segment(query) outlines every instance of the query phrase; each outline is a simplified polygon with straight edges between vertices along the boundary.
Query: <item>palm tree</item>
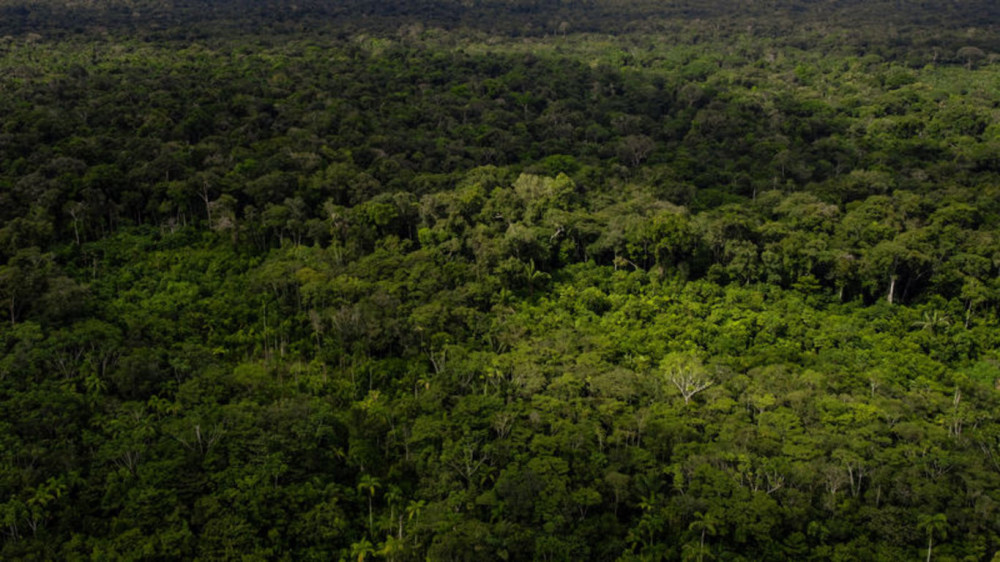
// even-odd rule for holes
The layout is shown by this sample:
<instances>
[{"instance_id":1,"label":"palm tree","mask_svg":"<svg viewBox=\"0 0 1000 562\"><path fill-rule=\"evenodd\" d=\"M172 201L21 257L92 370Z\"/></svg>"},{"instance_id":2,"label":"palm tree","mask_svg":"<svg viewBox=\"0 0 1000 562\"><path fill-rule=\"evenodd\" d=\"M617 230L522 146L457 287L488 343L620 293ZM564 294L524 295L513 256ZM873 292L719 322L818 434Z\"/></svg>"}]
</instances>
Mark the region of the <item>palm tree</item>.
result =
<instances>
[{"instance_id":1,"label":"palm tree","mask_svg":"<svg viewBox=\"0 0 1000 562\"><path fill-rule=\"evenodd\" d=\"M411 500L406 508L407 520L412 520L418 517L421 512L427 503L423 500Z\"/></svg>"},{"instance_id":2,"label":"palm tree","mask_svg":"<svg viewBox=\"0 0 1000 562\"><path fill-rule=\"evenodd\" d=\"M364 562L366 556L375 553L373 544L366 538L363 538L362 540L351 545L351 559L360 562Z\"/></svg>"},{"instance_id":3,"label":"palm tree","mask_svg":"<svg viewBox=\"0 0 1000 562\"><path fill-rule=\"evenodd\" d=\"M387 560L391 561L396 559L396 555L401 554L406 550L403 540L389 535L384 542L379 545L381 547L375 554L385 557Z\"/></svg>"},{"instance_id":4,"label":"palm tree","mask_svg":"<svg viewBox=\"0 0 1000 562\"><path fill-rule=\"evenodd\" d=\"M937 333L938 330L945 328L951 325L950 318L946 315L937 310L930 312L923 312L923 320L913 322L911 326L933 333Z\"/></svg>"},{"instance_id":5,"label":"palm tree","mask_svg":"<svg viewBox=\"0 0 1000 562\"><path fill-rule=\"evenodd\" d=\"M689 526L689 530L700 532L700 542L698 556L698 561L702 562L705 549L705 540L706 534L713 536L716 534L716 526L718 523L717 519L709 512L704 513L696 511L694 515L695 519Z\"/></svg>"},{"instance_id":6,"label":"palm tree","mask_svg":"<svg viewBox=\"0 0 1000 562\"><path fill-rule=\"evenodd\" d=\"M391 529L392 525L397 522L396 515L396 507L400 502L402 498L402 491L398 486L390 485L384 497L390 508L390 521L389 528ZM403 514L400 512L398 519L398 531L397 538L402 540L403 530Z\"/></svg>"},{"instance_id":7,"label":"palm tree","mask_svg":"<svg viewBox=\"0 0 1000 562\"><path fill-rule=\"evenodd\" d=\"M546 284L551 277L546 273L537 269L534 261L532 258L529 263L525 265L525 274L527 283L529 290L529 296L533 296L535 289Z\"/></svg>"},{"instance_id":8,"label":"palm tree","mask_svg":"<svg viewBox=\"0 0 1000 562\"><path fill-rule=\"evenodd\" d=\"M367 491L368 493L369 523L369 533L373 533L373 499L376 489L381 487L380 483L378 479L368 474L361 475L361 477L357 486L358 492Z\"/></svg>"},{"instance_id":9,"label":"palm tree","mask_svg":"<svg viewBox=\"0 0 1000 562\"><path fill-rule=\"evenodd\" d=\"M928 534L927 562L931 561L933 541L934 536L937 535L942 538L947 537L947 517L943 514L940 513L932 515L923 515L918 518L918 529L926 530Z\"/></svg>"},{"instance_id":10,"label":"palm tree","mask_svg":"<svg viewBox=\"0 0 1000 562\"><path fill-rule=\"evenodd\" d=\"M426 502L423 500L411 500L405 509L408 522L413 520L418 519L421 512L426 505ZM413 535L412 531L409 535Z\"/></svg>"}]
</instances>

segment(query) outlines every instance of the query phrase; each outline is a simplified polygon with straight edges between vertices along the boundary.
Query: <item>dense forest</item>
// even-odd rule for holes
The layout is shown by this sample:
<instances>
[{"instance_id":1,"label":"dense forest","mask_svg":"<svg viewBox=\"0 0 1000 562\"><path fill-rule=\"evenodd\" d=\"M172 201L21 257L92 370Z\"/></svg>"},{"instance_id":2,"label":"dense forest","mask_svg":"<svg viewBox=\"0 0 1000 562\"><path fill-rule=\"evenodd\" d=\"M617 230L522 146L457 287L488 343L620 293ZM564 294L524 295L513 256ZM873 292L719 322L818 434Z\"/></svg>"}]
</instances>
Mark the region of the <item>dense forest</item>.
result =
<instances>
[{"instance_id":1,"label":"dense forest","mask_svg":"<svg viewBox=\"0 0 1000 562\"><path fill-rule=\"evenodd\" d=\"M714 1L591 0L266 2L1 0L0 25L0 558L7 560L916 560L993 561L1000 547L1000 17L994 2Z\"/></svg>"}]
</instances>

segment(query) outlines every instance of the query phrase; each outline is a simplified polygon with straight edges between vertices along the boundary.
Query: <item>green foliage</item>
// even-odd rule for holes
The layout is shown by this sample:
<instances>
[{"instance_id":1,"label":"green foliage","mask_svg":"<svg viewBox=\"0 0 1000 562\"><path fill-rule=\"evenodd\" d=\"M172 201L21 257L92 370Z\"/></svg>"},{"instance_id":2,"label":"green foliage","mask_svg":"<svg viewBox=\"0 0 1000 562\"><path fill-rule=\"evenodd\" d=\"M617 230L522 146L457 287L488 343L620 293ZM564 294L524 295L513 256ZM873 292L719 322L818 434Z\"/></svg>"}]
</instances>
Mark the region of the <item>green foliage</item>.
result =
<instances>
[{"instance_id":1,"label":"green foliage","mask_svg":"<svg viewBox=\"0 0 1000 562\"><path fill-rule=\"evenodd\" d=\"M172 7L142 0L125 6L7 2L0 10L0 270L0 559L578 560L837 559L988 559L1000 544L1000 400L998 151L996 37L982 21L996 10L977 0L950 6L947 17L914 4L883 30L885 3L764 3L732 8L719 2L593 4L520 2L300 3L279 18L239 1Z\"/></svg>"}]
</instances>

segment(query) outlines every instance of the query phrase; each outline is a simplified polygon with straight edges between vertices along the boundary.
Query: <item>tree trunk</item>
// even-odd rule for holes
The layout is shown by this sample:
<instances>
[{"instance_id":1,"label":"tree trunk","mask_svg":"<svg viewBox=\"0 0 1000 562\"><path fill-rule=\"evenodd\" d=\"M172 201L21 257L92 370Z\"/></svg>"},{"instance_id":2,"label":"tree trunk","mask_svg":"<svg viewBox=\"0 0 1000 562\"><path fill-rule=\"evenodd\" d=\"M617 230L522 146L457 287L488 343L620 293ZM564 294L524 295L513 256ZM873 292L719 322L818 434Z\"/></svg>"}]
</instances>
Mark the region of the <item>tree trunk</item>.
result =
<instances>
[{"instance_id":1,"label":"tree trunk","mask_svg":"<svg viewBox=\"0 0 1000 562\"><path fill-rule=\"evenodd\" d=\"M700 546L699 553L699 562L702 562L703 558L706 529L703 527L701 534Z\"/></svg>"},{"instance_id":2,"label":"tree trunk","mask_svg":"<svg viewBox=\"0 0 1000 562\"><path fill-rule=\"evenodd\" d=\"M207 182L203 181L202 188L200 195L204 203L206 210L207 219L209 228L213 227L212 226L212 218L211 205L209 195Z\"/></svg>"}]
</instances>

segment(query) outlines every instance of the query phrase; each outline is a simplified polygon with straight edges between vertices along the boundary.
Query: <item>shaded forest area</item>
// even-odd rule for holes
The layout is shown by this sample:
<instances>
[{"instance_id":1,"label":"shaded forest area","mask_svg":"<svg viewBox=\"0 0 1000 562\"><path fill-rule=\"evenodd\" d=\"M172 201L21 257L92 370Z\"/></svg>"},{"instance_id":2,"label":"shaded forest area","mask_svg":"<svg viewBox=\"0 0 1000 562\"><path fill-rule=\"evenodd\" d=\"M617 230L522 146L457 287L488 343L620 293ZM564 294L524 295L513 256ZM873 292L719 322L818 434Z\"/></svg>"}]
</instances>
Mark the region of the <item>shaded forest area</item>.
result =
<instances>
[{"instance_id":1,"label":"shaded forest area","mask_svg":"<svg viewBox=\"0 0 1000 562\"><path fill-rule=\"evenodd\" d=\"M26 4L0 6L0 528L3 559L574 560L990 560L1000 548L1000 308L1000 71L995 20L985 3L755 3L724 11L724 3L522 3L300 4L279 20L262 4Z\"/></svg>"},{"instance_id":2,"label":"shaded forest area","mask_svg":"<svg viewBox=\"0 0 1000 562\"><path fill-rule=\"evenodd\" d=\"M970 28L984 33L972 40L996 45L998 6L989 0L951 0L940 2L924 0L745 0L733 2L726 0L587 0L576 2L553 0L408 0L400 3L369 0L306 0L291 2L284 0L93 0L82 2L0 0L0 34L19 35L34 33L62 36L84 33L123 33L150 39L208 37L234 33L269 33L300 34L310 32L345 34L362 32L388 35L416 23L437 29L514 37L537 37L581 32L618 34L640 32L661 33L700 26L699 33L684 37L682 41L703 41L711 34L746 33L760 37L811 41L803 34L850 30L849 41L860 49L879 44L891 44L898 48L924 42L941 47L945 36L966 34Z\"/></svg>"}]
</instances>

